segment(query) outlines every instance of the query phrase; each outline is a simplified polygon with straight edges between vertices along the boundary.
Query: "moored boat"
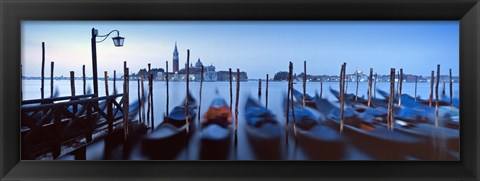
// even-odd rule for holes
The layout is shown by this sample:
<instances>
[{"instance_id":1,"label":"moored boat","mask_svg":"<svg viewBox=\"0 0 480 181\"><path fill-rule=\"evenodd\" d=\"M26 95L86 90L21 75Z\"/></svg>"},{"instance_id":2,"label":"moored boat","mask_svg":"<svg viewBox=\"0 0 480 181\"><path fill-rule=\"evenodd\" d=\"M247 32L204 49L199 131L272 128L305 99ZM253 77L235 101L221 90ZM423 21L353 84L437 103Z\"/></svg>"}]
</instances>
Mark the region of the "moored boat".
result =
<instances>
[{"instance_id":1,"label":"moored boat","mask_svg":"<svg viewBox=\"0 0 480 181\"><path fill-rule=\"evenodd\" d=\"M312 107L312 108L316 108L315 99L315 98L307 94L305 94L305 106ZM299 91L295 89L291 89L293 90L293 95L295 99L301 103L303 100L304 94Z\"/></svg>"},{"instance_id":2,"label":"moored boat","mask_svg":"<svg viewBox=\"0 0 480 181\"><path fill-rule=\"evenodd\" d=\"M431 108L425 108L428 110L422 110L423 105L416 103L412 103L413 99L409 99L405 94L405 102L397 109L404 118L398 117L399 113L394 116L395 120L394 129L389 133L383 130L388 130L386 122L388 112L387 108L381 107L366 107L360 112L349 105L345 105L345 120L344 129L347 133L356 136L348 136L353 138L366 137L362 140L372 140L395 146L406 145L398 149L400 153L394 156L408 155L427 160L440 159L452 159L452 157L447 155L442 157L441 155L433 154L435 149L436 152L445 151L452 151L457 152L459 149L459 135L458 130L450 129L442 127L436 127L430 124L422 124L421 116L425 115L420 113L430 111L429 114L434 114ZM316 99L319 110L327 111L331 111L328 115L328 120L336 126L339 126L340 109L332 104L327 100L319 98L317 95ZM415 138L419 143L405 143L400 140L395 141L395 138L402 138L406 138L411 137ZM416 150L407 145L414 145L418 145ZM412 109L410 107L417 109L416 112L407 112ZM411 121L402 121L408 116ZM387 134L382 136L380 132ZM419 145L422 141L425 144ZM384 131L374 131L378 129ZM386 154L384 158L389 158ZM379 155L374 152L374 155Z\"/></svg>"},{"instance_id":3,"label":"moored boat","mask_svg":"<svg viewBox=\"0 0 480 181\"><path fill-rule=\"evenodd\" d=\"M266 108L262 106L258 102L254 100L249 96L246 103L245 108L245 115L246 123L245 130L247 138L252 146L255 153L257 159L264 160L276 160L281 159L282 154L280 146L281 144L281 140L282 130L275 115L271 111Z\"/></svg>"},{"instance_id":4,"label":"moored boat","mask_svg":"<svg viewBox=\"0 0 480 181\"><path fill-rule=\"evenodd\" d=\"M396 131L390 130L385 126L376 124L373 120L366 119L366 115L372 115L373 113L367 110L363 110L365 114L361 114L357 112L351 107L349 105L345 105L343 130L343 134L347 136L348 140L360 148L368 152L373 156L379 159L387 160L396 159L403 159L406 155L414 153L415 155L431 152L432 149L427 145L427 139L425 139L409 135ZM340 108L332 105L330 112L326 116L327 123L333 128L340 131ZM329 102L325 100L317 99L317 107L325 107ZM382 114L386 111L380 108L379 108Z\"/></svg>"},{"instance_id":5,"label":"moored boat","mask_svg":"<svg viewBox=\"0 0 480 181\"><path fill-rule=\"evenodd\" d=\"M219 160L228 159L230 153L230 149L232 140L232 130L231 126L232 120L232 114L229 107L226 102L223 98L215 98L212 102L209 108L205 114L204 119L201 126L200 139L201 144L200 155L200 160Z\"/></svg>"},{"instance_id":6,"label":"moored boat","mask_svg":"<svg viewBox=\"0 0 480 181\"><path fill-rule=\"evenodd\" d=\"M326 126L321 115L318 119L311 111L303 107L298 104L294 104L294 116L292 116L291 108L288 109L289 113L289 128L288 130L290 135L293 136L298 143L311 159L322 160L338 160L344 156L345 148L345 143L343 138L341 134L336 130L331 129L330 127ZM297 129L294 129L293 125L294 123ZM296 118L294 122L292 118ZM286 103L283 104L286 106Z\"/></svg>"},{"instance_id":7,"label":"moored boat","mask_svg":"<svg viewBox=\"0 0 480 181\"><path fill-rule=\"evenodd\" d=\"M435 108L421 103L420 104L419 100L415 101L415 98L407 94L402 94L400 98L401 98L401 108L395 112L395 117L403 121L417 123L424 123L432 125L435 125ZM439 108L439 115L438 120L439 126L449 128L458 129L460 124L458 118L459 113L458 108L454 107L441 105ZM381 90L377 90L381 95L386 96L387 93ZM398 102L398 96L396 96L395 101Z\"/></svg>"},{"instance_id":8,"label":"moored boat","mask_svg":"<svg viewBox=\"0 0 480 181\"><path fill-rule=\"evenodd\" d=\"M186 99L189 99L189 106L181 105L177 106L172 109L168 116L164 116L164 121L157 126L153 132L145 136L142 142L142 147L143 153L147 155L151 159L174 159L183 148L188 145L189 140L191 136L195 131L195 120L196 114L195 109L197 108L195 100L189 93ZM188 107L188 116L186 116L186 110ZM189 123L187 126L187 118Z\"/></svg>"}]
</instances>

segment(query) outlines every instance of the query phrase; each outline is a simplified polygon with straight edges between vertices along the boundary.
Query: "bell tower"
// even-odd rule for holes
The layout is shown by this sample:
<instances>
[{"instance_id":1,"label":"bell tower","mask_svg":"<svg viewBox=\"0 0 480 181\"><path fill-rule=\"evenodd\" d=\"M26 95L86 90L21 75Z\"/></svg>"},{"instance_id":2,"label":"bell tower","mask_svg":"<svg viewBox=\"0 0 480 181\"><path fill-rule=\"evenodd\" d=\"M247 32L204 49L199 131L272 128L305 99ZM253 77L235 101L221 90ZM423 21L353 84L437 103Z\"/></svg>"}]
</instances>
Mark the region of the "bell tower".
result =
<instances>
[{"instance_id":1,"label":"bell tower","mask_svg":"<svg viewBox=\"0 0 480 181\"><path fill-rule=\"evenodd\" d=\"M175 45L173 55L173 72L178 72L179 68L179 59L177 47L177 42L175 42Z\"/></svg>"}]
</instances>

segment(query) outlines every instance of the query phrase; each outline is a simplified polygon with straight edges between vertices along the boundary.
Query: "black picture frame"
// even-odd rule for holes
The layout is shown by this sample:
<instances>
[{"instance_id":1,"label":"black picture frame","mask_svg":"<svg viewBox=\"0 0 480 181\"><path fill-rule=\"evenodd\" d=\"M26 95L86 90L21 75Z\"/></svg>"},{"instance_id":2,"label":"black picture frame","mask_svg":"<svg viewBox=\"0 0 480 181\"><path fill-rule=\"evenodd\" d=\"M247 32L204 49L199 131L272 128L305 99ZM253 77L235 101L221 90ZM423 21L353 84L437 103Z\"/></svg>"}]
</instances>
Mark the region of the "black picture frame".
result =
<instances>
[{"instance_id":1,"label":"black picture frame","mask_svg":"<svg viewBox=\"0 0 480 181\"><path fill-rule=\"evenodd\" d=\"M140 1L128 0L109 1L105 0L40 0L36 1L20 0L0 0L1 29L0 34L1 45L0 78L0 178L4 180L96 180L100 179L119 180L165 179L186 180L241 180L254 179L277 180L402 180L406 179L425 180L480 180L479 156L479 117L480 103L479 99L480 41L480 5L478 0L355 0L248 0L244 1L232 0L144 0ZM384 162L376 161L338 161L334 162L316 161L20 161L19 139L20 101L20 67L21 53L20 24L22 20L460 20L460 78L461 154L460 161L441 162L413 161Z\"/></svg>"}]
</instances>

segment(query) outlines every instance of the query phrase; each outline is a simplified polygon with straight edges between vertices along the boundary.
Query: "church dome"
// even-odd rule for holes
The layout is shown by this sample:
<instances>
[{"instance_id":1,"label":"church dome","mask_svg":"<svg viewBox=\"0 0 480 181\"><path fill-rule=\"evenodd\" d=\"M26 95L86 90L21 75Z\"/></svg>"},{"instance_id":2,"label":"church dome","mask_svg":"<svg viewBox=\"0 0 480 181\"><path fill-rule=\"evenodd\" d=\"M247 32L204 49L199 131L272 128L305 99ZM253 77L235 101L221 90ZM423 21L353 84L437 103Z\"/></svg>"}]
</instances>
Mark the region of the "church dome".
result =
<instances>
[{"instance_id":1,"label":"church dome","mask_svg":"<svg viewBox=\"0 0 480 181\"><path fill-rule=\"evenodd\" d=\"M195 67L200 68L204 65L203 64L200 60L199 58L197 62L196 61Z\"/></svg>"}]
</instances>

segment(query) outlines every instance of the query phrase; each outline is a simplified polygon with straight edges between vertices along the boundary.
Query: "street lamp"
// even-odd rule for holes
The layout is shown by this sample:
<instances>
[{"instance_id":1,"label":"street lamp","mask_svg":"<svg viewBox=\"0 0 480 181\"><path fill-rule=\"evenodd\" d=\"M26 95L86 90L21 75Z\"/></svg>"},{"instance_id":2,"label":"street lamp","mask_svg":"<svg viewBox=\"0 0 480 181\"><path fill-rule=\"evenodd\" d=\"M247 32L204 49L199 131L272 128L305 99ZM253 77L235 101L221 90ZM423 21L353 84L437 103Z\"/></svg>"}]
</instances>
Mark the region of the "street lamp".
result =
<instances>
[{"instance_id":1,"label":"street lamp","mask_svg":"<svg viewBox=\"0 0 480 181\"><path fill-rule=\"evenodd\" d=\"M117 30L113 30L107 34L105 35L98 35L98 30L94 28L92 28L92 36L91 40L92 52L92 59L93 77L94 91L95 97L98 97L98 86L97 67L97 60L96 47L96 43L100 43L107 39L110 34L114 32L118 33L116 37L112 37L113 42L116 48L117 47L122 47L124 42L124 37L120 37L119 35L119 31ZM96 41L96 37L105 37L101 40L99 41Z\"/></svg>"}]
</instances>

